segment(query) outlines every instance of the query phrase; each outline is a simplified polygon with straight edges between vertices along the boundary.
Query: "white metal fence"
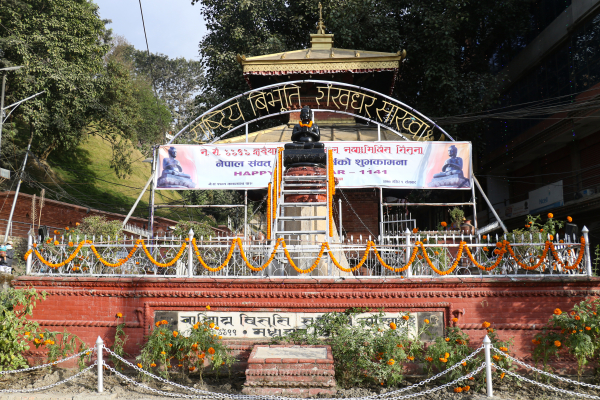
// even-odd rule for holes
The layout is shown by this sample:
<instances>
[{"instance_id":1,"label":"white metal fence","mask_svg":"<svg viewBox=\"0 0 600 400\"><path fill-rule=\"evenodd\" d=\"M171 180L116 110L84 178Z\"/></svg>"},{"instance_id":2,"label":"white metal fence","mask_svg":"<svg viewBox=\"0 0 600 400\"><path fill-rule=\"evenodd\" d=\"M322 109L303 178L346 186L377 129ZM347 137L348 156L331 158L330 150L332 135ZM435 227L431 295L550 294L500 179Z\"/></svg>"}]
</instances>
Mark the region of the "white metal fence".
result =
<instances>
[{"instance_id":1,"label":"white metal fence","mask_svg":"<svg viewBox=\"0 0 600 400\"><path fill-rule=\"evenodd\" d=\"M290 235L271 241L233 237L193 238L193 231L188 238L164 237L147 240L130 237L107 238L55 237L36 245L30 236L27 258L27 274L32 275L144 276L239 278L286 277L389 277L422 278L458 276L493 277L504 276L519 277L592 275L588 230L584 227L582 237L554 237L538 235L500 236L462 236L439 233L422 234L406 231L403 235L374 238L368 237L351 237L336 241L314 241L315 236Z\"/></svg>"}]
</instances>

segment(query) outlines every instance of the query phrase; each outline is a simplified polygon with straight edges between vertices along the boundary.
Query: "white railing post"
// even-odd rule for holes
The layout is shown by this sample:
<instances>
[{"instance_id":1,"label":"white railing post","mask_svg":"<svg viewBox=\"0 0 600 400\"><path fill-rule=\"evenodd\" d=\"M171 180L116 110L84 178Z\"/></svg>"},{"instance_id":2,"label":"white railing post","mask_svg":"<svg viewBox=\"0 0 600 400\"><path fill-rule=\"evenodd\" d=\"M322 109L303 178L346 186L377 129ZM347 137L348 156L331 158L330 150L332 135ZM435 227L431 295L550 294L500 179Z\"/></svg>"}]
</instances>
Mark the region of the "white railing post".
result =
<instances>
[{"instance_id":1,"label":"white railing post","mask_svg":"<svg viewBox=\"0 0 600 400\"><path fill-rule=\"evenodd\" d=\"M589 244L589 229L584 225L582 232L584 237L585 243L585 254L586 272L589 277L593 276L592 275L592 268L590 251Z\"/></svg>"},{"instance_id":2,"label":"white railing post","mask_svg":"<svg viewBox=\"0 0 600 400\"><path fill-rule=\"evenodd\" d=\"M406 262L408 263L410 259L411 253L411 241L410 234L411 236L411 231L407 228L404 233L405 234L406 248ZM409 266L406 271L407 276L408 278L412 277L412 266Z\"/></svg>"},{"instance_id":3,"label":"white railing post","mask_svg":"<svg viewBox=\"0 0 600 400\"><path fill-rule=\"evenodd\" d=\"M27 257L26 266L26 275L30 275L31 271L33 256L33 252ZM33 249L32 244L33 246L33 237L32 235L28 235L28 243L27 250L29 251Z\"/></svg>"},{"instance_id":4,"label":"white railing post","mask_svg":"<svg viewBox=\"0 0 600 400\"><path fill-rule=\"evenodd\" d=\"M104 346L103 341L99 335L96 342L96 353L97 363L98 385L98 393L103 393L103 365L104 367L103 358L103 350Z\"/></svg>"},{"instance_id":5,"label":"white railing post","mask_svg":"<svg viewBox=\"0 0 600 400\"><path fill-rule=\"evenodd\" d=\"M188 277L193 277L193 251L194 253L193 244L194 233L193 229L190 229L188 236L189 240L188 245Z\"/></svg>"},{"instance_id":6,"label":"white railing post","mask_svg":"<svg viewBox=\"0 0 600 400\"><path fill-rule=\"evenodd\" d=\"M490 356L491 348L491 341L487 334L483 340L486 368L486 379L487 397L493 397L492 377L491 364L491 354Z\"/></svg>"}]
</instances>

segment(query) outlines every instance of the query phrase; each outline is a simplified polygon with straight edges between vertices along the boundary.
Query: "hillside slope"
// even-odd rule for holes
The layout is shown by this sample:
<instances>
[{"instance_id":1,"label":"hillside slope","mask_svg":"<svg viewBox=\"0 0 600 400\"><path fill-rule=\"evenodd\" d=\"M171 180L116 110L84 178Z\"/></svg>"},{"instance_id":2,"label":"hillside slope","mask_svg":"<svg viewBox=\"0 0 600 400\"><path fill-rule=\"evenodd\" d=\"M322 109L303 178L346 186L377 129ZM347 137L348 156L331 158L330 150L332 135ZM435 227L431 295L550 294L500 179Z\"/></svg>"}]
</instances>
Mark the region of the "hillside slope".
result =
<instances>
[{"instance_id":1,"label":"hillside slope","mask_svg":"<svg viewBox=\"0 0 600 400\"><path fill-rule=\"evenodd\" d=\"M151 164L142 162L146 157L134 147L131 158L136 161L132 164L133 173L125 178L119 178L110 167L111 153L111 146L99 137L90 135L85 142L69 153L53 153L48 160L50 170L46 171L35 164L28 170L34 180L33 187L25 189L26 192L39 194L41 187L47 187L48 197L65 202L116 213L127 214L150 176ZM181 195L175 191L156 191L155 204L182 203ZM137 207L134 215L147 218L150 193L148 189ZM158 215L179 220L176 210L159 210Z\"/></svg>"}]
</instances>

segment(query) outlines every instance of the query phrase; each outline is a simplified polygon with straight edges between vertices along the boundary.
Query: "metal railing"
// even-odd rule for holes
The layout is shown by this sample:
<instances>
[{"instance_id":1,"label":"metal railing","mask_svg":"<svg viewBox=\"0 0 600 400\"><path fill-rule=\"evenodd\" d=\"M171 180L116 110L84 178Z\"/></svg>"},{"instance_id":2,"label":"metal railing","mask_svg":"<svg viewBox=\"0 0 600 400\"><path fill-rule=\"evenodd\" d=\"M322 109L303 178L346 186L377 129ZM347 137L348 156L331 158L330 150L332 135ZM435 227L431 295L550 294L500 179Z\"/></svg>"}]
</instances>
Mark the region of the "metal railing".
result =
<instances>
[{"instance_id":1,"label":"metal railing","mask_svg":"<svg viewBox=\"0 0 600 400\"><path fill-rule=\"evenodd\" d=\"M588 230L584 227L582 237L546 237L530 235L485 237L436 234L417 234L407 231L403 235L374 238L369 237L343 238L337 241L313 242L314 238L295 235L268 241L255 238L219 237L194 239L191 231L189 238L163 237L147 241L132 237L106 238L52 238L42 244L35 244L30 236L27 258L27 275L210 277L216 278L313 277L350 277L370 278L393 277L415 278L474 277L483 278L505 276L526 278L556 276L591 276L592 272L588 235Z\"/></svg>"}]
</instances>

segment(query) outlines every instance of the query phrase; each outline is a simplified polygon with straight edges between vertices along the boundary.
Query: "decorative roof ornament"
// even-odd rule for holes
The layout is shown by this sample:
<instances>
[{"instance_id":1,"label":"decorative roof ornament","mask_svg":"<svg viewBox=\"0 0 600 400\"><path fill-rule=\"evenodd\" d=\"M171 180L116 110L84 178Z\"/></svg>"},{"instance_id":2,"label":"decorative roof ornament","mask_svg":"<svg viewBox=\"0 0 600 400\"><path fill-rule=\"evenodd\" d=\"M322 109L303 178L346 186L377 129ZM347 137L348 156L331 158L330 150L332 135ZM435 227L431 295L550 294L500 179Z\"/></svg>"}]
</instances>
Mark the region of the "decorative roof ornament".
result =
<instances>
[{"instance_id":1,"label":"decorative roof ornament","mask_svg":"<svg viewBox=\"0 0 600 400\"><path fill-rule=\"evenodd\" d=\"M317 34L325 34L325 26L323 22L322 13L322 5L320 1L318 6L319 10L319 20L318 25Z\"/></svg>"}]
</instances>

